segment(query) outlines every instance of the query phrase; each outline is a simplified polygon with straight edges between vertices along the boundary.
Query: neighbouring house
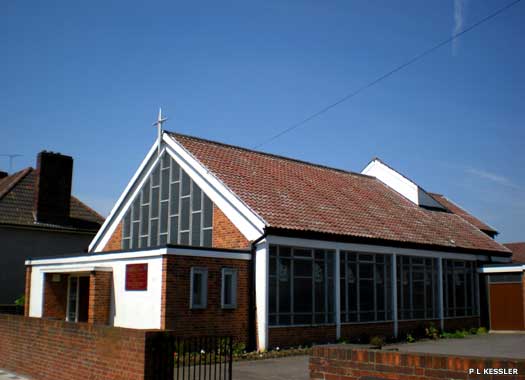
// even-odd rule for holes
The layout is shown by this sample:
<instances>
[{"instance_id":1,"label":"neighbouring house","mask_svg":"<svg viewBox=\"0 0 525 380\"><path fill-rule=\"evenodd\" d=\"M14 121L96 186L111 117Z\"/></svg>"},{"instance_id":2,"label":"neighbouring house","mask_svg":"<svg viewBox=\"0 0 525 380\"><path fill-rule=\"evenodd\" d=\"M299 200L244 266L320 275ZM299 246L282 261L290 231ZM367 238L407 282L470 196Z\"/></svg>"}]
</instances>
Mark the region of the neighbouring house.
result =
<instances>
[{"instance_id":1,"label":"neighbouring house","mask_svg":"<svg viewBox=\"0 0 525 380\"><path fill-rule=\"evenodd\" d=\"M68 258L31 259L26 261L27 283L26 291L27 315L133 328L176 330L179 335L227 334L263 350L273 347L351 338L361 334L398 336L429 322L446 329L477 326L486 313L485 276L478 273L485 263L510 263L511 252L492 238L497 232L445 198L428 192L378 159L372 160L360 174L175 133L164 132L149 151L85 253L74 253Z\"/></svg>"},{"instance_id":2,"label":"neighbouring house","mask_svg":"<svg viewBox=\"0 0 525 380\"><path fill-rule=\"evenodd\" d=\"M504 243L503 245L507 247L508 249L512 251L512 262L515 263L520 263L525 264L525 242L516 242L514 243Z\"/></svg>"},{"instance_id":3,"label":"neighbouring house","mask_svg":"<svg viewBox=\"0 0 525 380\"><path fill-rule=\"evenodd\" d=\"M100 215L76 198L71 195L71 185L73 170L73 159L68 156L44 151L38 154L36 169L29 167L11 175L0 171L0 268L0 304L11 304L24 293L25 283L25 273L23 264L26 259L52 255L57 256L86 249L100 227L104 220Z\"/></svg>"}]
</instances>

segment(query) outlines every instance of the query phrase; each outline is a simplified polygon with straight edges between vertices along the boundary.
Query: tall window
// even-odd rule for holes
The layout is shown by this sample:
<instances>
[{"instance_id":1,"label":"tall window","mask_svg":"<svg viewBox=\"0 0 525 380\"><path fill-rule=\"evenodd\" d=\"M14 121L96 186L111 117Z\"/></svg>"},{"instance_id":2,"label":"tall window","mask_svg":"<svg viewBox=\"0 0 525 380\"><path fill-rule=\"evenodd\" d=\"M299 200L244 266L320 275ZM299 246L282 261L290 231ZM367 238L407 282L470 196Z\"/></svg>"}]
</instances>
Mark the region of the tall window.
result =
<instances>
[{"instance_id":1,"label":"tall window","mask_svg":"<svg viewBox=\"0 0 525 380\"><path fill-rule=\"evenodd\" d=\"M212 229L213 205L211 201L202 191L168 154L164 153L159 163L154 169L124 217L122 236L122 249L133 249L161 245L168 243L175 244L201 246L212 246Z\"/></svg>"},{"instance_id":2,"label":"tall window","mask_svg":"<svg viewBox=\"0 0 525 380\"><path fill-rule=\"evenodd\" d=\"M398 315L400 320L415 319L431 319L439 317L438 310L438 298L437 263L435 259L418 257L404 256L397 256L397 277L398 299Z\"/></svg>"},{"instance_id":3,"label":"tall window","mask_svg":"<svg viewBox=\"0 0 525 380\"><path fill-rule=\"evenodd\" d=\"M476 266L475 262L455 260L443 260L443 279L444 309L446 317L471 316L478 314L478 303L477 299L478 279L476 271Z\"/></svg>"},{"instance_id":4,"label":"tall window","mask_svg":"<svg viewBox=\"0 0 525 380\"><path fill-rule=\"evenodd\" d=\"M334 267L334 251L303 248L296 248L271 245L270 250L270 268L269 272L270 290L270 304L269 325L301 325L326 324L334 322L334 281L333 277Z\"/></svg>"},{"instance_id":5,"label":"tall window","mask_svg":"<svg viewBox=\"0 0 525 380\"><path fill-rule=\"evenodd\" d=\"M208 275L207 268L196 267L192 267L190 275L190 309L205 309L207 306L207 279Z\"/></svg>"},{"instance_id":6,"label":"tall window","mask_svg":"<svg viewBox=\"0 0 525 380\"><path fill-rule=\"evenodd\" d=\"M341 301L341 322L345 323L352 322L379 321L391 320L391 256L378 254L367 254L344 251L341 251L340 257L341 283L340 287Z\"/></svg>"}]
</instances>

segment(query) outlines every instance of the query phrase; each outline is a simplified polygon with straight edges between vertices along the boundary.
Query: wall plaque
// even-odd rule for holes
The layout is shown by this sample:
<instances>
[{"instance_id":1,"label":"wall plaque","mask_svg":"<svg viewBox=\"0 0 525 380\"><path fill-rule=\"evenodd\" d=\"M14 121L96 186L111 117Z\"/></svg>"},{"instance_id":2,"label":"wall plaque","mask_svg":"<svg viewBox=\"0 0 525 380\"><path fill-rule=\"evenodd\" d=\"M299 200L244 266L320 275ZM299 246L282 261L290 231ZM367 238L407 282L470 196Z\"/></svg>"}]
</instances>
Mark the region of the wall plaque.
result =
<instances>
[{"instance_id":1,"label":"wall plaque","mask_svg":"<svg viewBox=\"0 0 525 380\"><path fill-rule=\"evenodd\" d=\"M141 264L127 264L126 267L125 289L128 291L139 290L147 290L148 274L148 264L143 263Z\"/></svg>"}]
</instances>

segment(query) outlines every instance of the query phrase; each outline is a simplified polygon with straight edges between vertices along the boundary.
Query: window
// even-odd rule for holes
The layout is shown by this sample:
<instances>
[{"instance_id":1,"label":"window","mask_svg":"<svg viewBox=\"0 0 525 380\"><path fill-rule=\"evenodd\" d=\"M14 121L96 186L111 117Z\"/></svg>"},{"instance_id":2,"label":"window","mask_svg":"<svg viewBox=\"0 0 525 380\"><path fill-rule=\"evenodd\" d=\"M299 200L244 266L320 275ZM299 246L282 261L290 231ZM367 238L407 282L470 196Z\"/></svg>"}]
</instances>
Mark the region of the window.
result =
<instances>
[{"instance_id":1,"label":"window","mask_svg":"<svg viewBox=\"0 0 525 380\"><path fill-rule=\"evenodd\" d=\"M212 243L212 233L213 203L169 155L164 153L159 162L145 182L141 190L123 218L122 249L134 249L169 244L175 244L210 247Z\"/></svg>"},{"instance_id":2,"label":"window","mask_svg":"<svg viewBox=\"0 0 525 380\"><path fill-rule=\"evenodd\" d=\"M403 256L397 256L397 279L398 301L398 317L400 320L421 319L429 319L438 318L438 299L437 264L436 259L419 257Z\"/></svg>"},{"instance_id":3,"label":"window","mask_svg":"<svg viewBox=\"0 0 525 380\"><path fill-rule=\"evenodd\" d=\"M237 270L230 268L222 268L221 295L221 304L222 308L232 309L236 308L237 304L237 298L236 300L237 292Z\"/></svg>"},{"instance_id":4,"label":"window","mask_svg":"<svg viewBox=\"0 0 525 380\"><path fill-rule=\"evenodd\" d=\"M354 253L356 252L341 251L340 258L341 282L340 286L341 304L341 323L391 320L391 259L390 255Z\"/></svg>"},{"instance_id":5,"label":"window","mask_svg":"<svg viewBox=\"0 0 525 380\"><path fill-rule=\"evenodd\" d=\"M520 273L503 273L501 274L491 274L489 277L489 282L492 283L521 283L522 281L522 274Z\"/></svg>"},{"instance_id":6,"label":"window","mask_svg":"<svg viewBox=\"0 0 525 380\"><path fill-rule=\"evenodd\" d=\"M451 317L472 316L478 314L478 302L477 298L478 286L478 281L477 270L475 262L462 261L458 260L443 260L443 279L444 309L446 317Z\"/></svg>"},{"instance_id":7,"label":"window","mask_svg":"<svg viewBox=\"0 0 525 380\"><path fill-rule=\"evenodd\" d=\"M318 249L296 248L271 245L270 250L269 287L270 295L269 325L305 325L334 323L334 251Z\"/></svg>"},{"instance_id":8,"label":"window","mask_svg":"<svg viewBox=\"0 0 525 380\"><path fill-rule=\"evenodd\" d=\"M190 298L190 309L203 309L207 307L207 269L205 268L192 267L191 270Z\"/></svg>"}]
</instances>

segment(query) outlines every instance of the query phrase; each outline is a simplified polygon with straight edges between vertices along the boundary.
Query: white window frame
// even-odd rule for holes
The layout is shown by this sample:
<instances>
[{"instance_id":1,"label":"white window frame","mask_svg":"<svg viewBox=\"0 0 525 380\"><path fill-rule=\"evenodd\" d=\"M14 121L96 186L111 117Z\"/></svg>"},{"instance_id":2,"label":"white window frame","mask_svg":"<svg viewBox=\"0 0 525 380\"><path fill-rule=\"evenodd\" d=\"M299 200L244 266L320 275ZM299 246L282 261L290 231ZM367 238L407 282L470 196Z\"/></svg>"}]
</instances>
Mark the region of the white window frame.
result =
<instances>
[{"instance_id":1,"label":"white window frame","mask_svg":"<svg viewBox=\"0 0 525 380\"><path fill-rule=\"evenodd\" d=\"M237 283L238 273L237 269L233 268L222 268L221 273L221 307L224 309L233 309L237 308ZM230 298L232 302L227 304L225 301L225 279L228 274L232 277L231 291Z\"/></svg>"},{"instance_id":2,"label":"white window frame","mask_svg":"<svg viewBox=\"0 0 525 380\"><path fill-rule=\"evenodd\" d=\"M208 272L207 268L199 267L192 267L190 274L190 309L206 309L207 305L207 294ZM195 304L193 299L194 281L194 274L201 274L201 292L202 290L201 298L202 302L199 304Z\"/></svg>"}]
</instances>

